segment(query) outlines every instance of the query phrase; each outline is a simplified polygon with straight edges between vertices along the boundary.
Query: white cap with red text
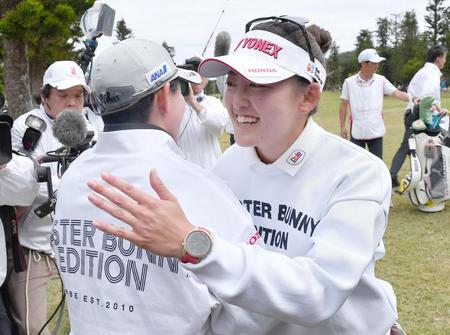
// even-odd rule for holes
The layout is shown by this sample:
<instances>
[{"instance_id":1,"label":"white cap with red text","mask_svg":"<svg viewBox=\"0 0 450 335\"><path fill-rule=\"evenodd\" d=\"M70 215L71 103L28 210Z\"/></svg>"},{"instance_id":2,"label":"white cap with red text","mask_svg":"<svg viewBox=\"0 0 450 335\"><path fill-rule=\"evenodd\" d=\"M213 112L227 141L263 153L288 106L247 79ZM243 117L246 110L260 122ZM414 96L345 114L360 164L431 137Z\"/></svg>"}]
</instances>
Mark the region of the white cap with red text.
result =
<instances>
[{"instance_id":1,"label":"white cap with red text","mask_svg":"<svg viewBox=\"0 0 450 335\"><path fill-rule=\"evenodd\" d=\"M60 90L64 90L76 86L82 86L90 94L90 88L86 83L84 75L82 70L79 65L72 61L68 61L57 61L52 64L48 68L45 72L43 79L43 86L48 84L54 88Z\"/></svg>"},{"instance_id":2,"label":"white cap with red text","mask_svg":"<svg viewBox=\"0 0 450 335\"><path fill-rule=\"evenodd\" d=\"M278 35L262 30L252 30L245 34L235 48L233 53L229 55L217 57L207 58L200 64L198 73L205 77L216 77L228 74L231 71L256 84L269 84L276 83L297 75L308 80L310 82L316 81L320 86L322 91L326 78L326 71L322 64L316 59L312 62L308 52L293 43Z\"/></svg>"}]
</instances>

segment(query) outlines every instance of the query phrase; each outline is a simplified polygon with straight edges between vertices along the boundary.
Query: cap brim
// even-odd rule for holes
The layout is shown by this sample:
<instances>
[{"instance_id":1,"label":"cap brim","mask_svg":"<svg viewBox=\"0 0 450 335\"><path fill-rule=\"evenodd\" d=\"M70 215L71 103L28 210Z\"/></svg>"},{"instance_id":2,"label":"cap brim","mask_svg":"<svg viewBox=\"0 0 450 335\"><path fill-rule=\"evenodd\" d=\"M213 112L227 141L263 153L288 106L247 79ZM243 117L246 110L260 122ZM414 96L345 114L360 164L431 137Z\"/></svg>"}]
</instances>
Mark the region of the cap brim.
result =
<instances>
[{"instance_id":1,"label":"cap brim","mask_svg":"<svg viewBox=\"0 0 450 335\"><path fill-rule=\"evenodd\" d=\"M178 77L192 83L196 84L200 84L202 81L201 77L200 76L197 72L190 70L188 70L177 67L177 70L176 77Z\"/></svg>"},{"instance_id":2,"label":"cap brim","mask_svg":"<svg viewBox=\"0 0 450 335\"><path fill-rule=\"evenodd\" d=\"M367 62L368 61L374 63L378 63L382 61L386 60L386 58L378 56L374 57L370 59L358 61L360 62L359 63Z\"/></svg>"},{"instance_id":3,"label":"cap brim","mask_svg":"<svg viewBox=\"0 0 450 335\"><path fill-rule=\"evenodd\" d=\"M369 60L374 63L378 63L382 61L386 60L386 58L378 56L379 57L377 57L373 60Z\"/></svg>"},{"instance_id":4,"label":"cap brim","mask_svg":"<svg viewBox=\"0 0 450 335\"><path fill-rule=\"evenodd\" d=\"M82 86L86 91L87 93L91 93L91 89L90 88L87 84L78 80L71 80L67 81L64 81L52 83L49 83L51 86L59 90L63 90L68 89L72 87L78 86Z\"/></svg>"},{"instance_id":5,"label":"cap brim","mask_svg":"<svg viewBox=\"0 0 450 335\"><path fill-rule=\"evenodd\" d=\"M229 55L205 59L199 66L199 71L200 75L209 78L222 76L232 72L242 77L251 82L258 84L269 84L283 81L297 74L278 65L252 56L231 54Z\"/></svg>"}]
</instances>

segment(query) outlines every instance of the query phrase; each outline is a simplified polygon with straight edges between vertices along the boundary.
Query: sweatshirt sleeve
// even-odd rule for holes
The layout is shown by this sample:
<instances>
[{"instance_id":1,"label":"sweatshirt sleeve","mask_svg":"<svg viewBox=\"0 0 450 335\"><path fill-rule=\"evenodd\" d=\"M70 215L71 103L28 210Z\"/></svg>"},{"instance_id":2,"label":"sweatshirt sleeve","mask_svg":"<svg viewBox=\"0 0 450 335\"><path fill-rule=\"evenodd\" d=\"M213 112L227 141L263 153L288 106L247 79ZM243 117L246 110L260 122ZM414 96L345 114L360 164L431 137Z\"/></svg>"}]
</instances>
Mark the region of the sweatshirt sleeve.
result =
<instances>
[{"instance_id":1,"label":"sweatshirt sleeve","mask_svg":"<svg viewBox=\"0 0 450 335\"><path fill-rule=\"evenodd\" d=\"M31 159L24 157L14 155L12 160L8 163L6 167L0 170L0 205L19 206L27 206L31 204L36 196L39 189L39 185L36 178L34 164Z\"/></svg>"},{"instance_id":2,"label":"sweatshirt sleeve","mask_svg":"<svg viewBox=\"0 0 450 335\"><path fill-rule=\"evenodd\" d=\"M259 313L281 321L306 326L314 326L335 314L341 307L360 281L365 271L371 271L370 267L382 243L381 240L386 226L390 195L388 171L381 171L381 162L374 174L365 174L342 181L324 208L321 222L312 240L313 246L305 256L291 258L285 255L266 250L258 246L246 244L232 244L217 236L211 254L204 260L196 265L190 264L182 265L191 271L213 291L225 301L253 312ZM361 187L364 182L366 187Z\"/></svg>"}]
</instances>

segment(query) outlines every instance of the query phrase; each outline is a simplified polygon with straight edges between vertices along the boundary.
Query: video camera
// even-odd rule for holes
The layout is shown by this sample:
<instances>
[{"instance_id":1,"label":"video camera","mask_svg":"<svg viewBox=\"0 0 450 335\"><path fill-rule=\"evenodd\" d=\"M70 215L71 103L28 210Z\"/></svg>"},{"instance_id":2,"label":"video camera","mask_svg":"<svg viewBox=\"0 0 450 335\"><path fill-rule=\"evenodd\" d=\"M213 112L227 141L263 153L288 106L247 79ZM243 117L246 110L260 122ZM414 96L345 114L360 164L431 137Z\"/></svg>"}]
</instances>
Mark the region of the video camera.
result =
<instances>
[{"instance_id":1,"label":"video camera","mask_svg":"<svg viewBox=\"0 0 450 335\"><path fill-rule=\"evenodd\" d=\"M6 115L0 115L0 166L8 163L11 161L12 157L11 130L13 122L12 118L5 114Z\"/></svg>"},{"instance_id":2,"label":"video camera","mask_svg":"<svg viewBox=\"0 0 450 335\"><path fill-rule=\"evenodd\" d=\"M53 134L63 146L55 150L47 152L45 155L37 158L39 164L57 162L57 174L60 179L70 165L81 153L90 148L96 143L93 141L94 135L94 131L88 131L86 121L80 112L69 109L62 112L55 121L52 127ZM38 182L46 182L49 197L47 201L35 210L35 214L42 218L54 210L56 203L56 196L53 190L51 170L49 166L37 166L36 170L37 174Z\"/></svg>"},{"instance_id":3,"label":"video camera","mask_svg":"<svg viewBox=\"0 0 450 335\"><path fill-rule=\"evenodd\" d=\"M12 150L11 137L11 130L13 123L12 118L7 115L0 115L0 165L5 165L11 161L13 153L32 159L35 164L36 177L38 182L47 184L48 200L34 211L40 218L44 217L54 210L56 199L53 188L51 171L50 166L43 166L42 163L57 163L57 174L60 179L70 165L81 153L95 144L93 140L94 136L94 131L88 131L85 119L80 112L72 110L64 110L58 117L54 123L52 128L54 136L64 145L56 150L48 152L44 155L33 159L32 155L47 127L45 121L37 116L30 114L25 121L27 128L22 139L22 148L17 152Z\"/></svg>"},{"instance_id":4,"label":"video camera","mask_svg":"<svg viewBox=\"0 0 450 335\"><path fill-rule=\"evenodd\" d=\"M198 72L198 68L201 62L201 58L196 56L190 58L185 60L185 63L181 65L176 65L179 67L183 69L189 70L193 71Z\"/></svg>"}]
</instances>

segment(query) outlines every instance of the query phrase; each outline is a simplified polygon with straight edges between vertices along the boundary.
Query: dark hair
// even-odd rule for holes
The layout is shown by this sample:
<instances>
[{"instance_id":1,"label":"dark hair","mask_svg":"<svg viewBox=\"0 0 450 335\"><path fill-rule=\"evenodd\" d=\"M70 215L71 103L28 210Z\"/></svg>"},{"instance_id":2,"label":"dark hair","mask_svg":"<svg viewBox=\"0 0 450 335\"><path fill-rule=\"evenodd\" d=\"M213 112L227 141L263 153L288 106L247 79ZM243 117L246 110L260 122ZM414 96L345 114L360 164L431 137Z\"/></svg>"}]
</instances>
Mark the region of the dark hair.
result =
<instances>
[{"instance_id":1,"label":"dark hair","mask_svg":"<svg viewBox=\"0 0 450 335\"><path fill-rule=\"evenodd\" d=\"M434 63L437 58L442 56L448 52L447 48L445 46L441 45L433 45L428 51L427 58L427 62Z\"/></svg>"},{"instance_id":2,"label":"dark hair","mask_svg":"<svg viewBox=\"0 0 450 335\"><path fill-rule=\"evenodd\" d=\"M151 112L155 94L156 92L150 94L145 96L133 104L120 111L102 116L103 121L105 125L108 124L135 123L147 123ZM180 89L179 85L176 79L170 82L170 88L171 92L175 92Z\"/></svg>"},{"instance_id":3,"label":"dark hair","mask_svg":"<svg viewBox=\"0 0 450 335\"><path fill-rule=\"evenodd\" d=\"M101 115L105 125L108 124L134 123L146 123L149 117L154 98L154 94L149 94L139 100L135 103L131 105L120 111L105 115Z\"/></svg>"},{"instance_id":4,"label":"dark hair","mask_svg":"<svg viewBox=\"0 0 450 335\"><path fill-rule=\"evenodd\" d=\"M41 89L40 92L40 93L45 99L49 98L51 93L51 89L54 88L49 84L44 85Z\"/></svg>"},{"instance_id":5,"label":"dark hair","mask_svg":"<svg viewBox=\"0 0 450 335\"><path fill-rule=\"evenodd\" d=\"M298 46L308 52L308 49L304 34L298 26L290 22L280 22L271 21L258 24L251 30L264 30L280 36ZM326 61L324 55L330 48L332 40L330 33L316 25L310 25L306 29L310 43L313 56L326 68ZM309 81L299 76L295 76L302 87L310 83ZM309 115L313 114L317 111L317 107L311 111Z\"/></svg>"}]
</instances>

